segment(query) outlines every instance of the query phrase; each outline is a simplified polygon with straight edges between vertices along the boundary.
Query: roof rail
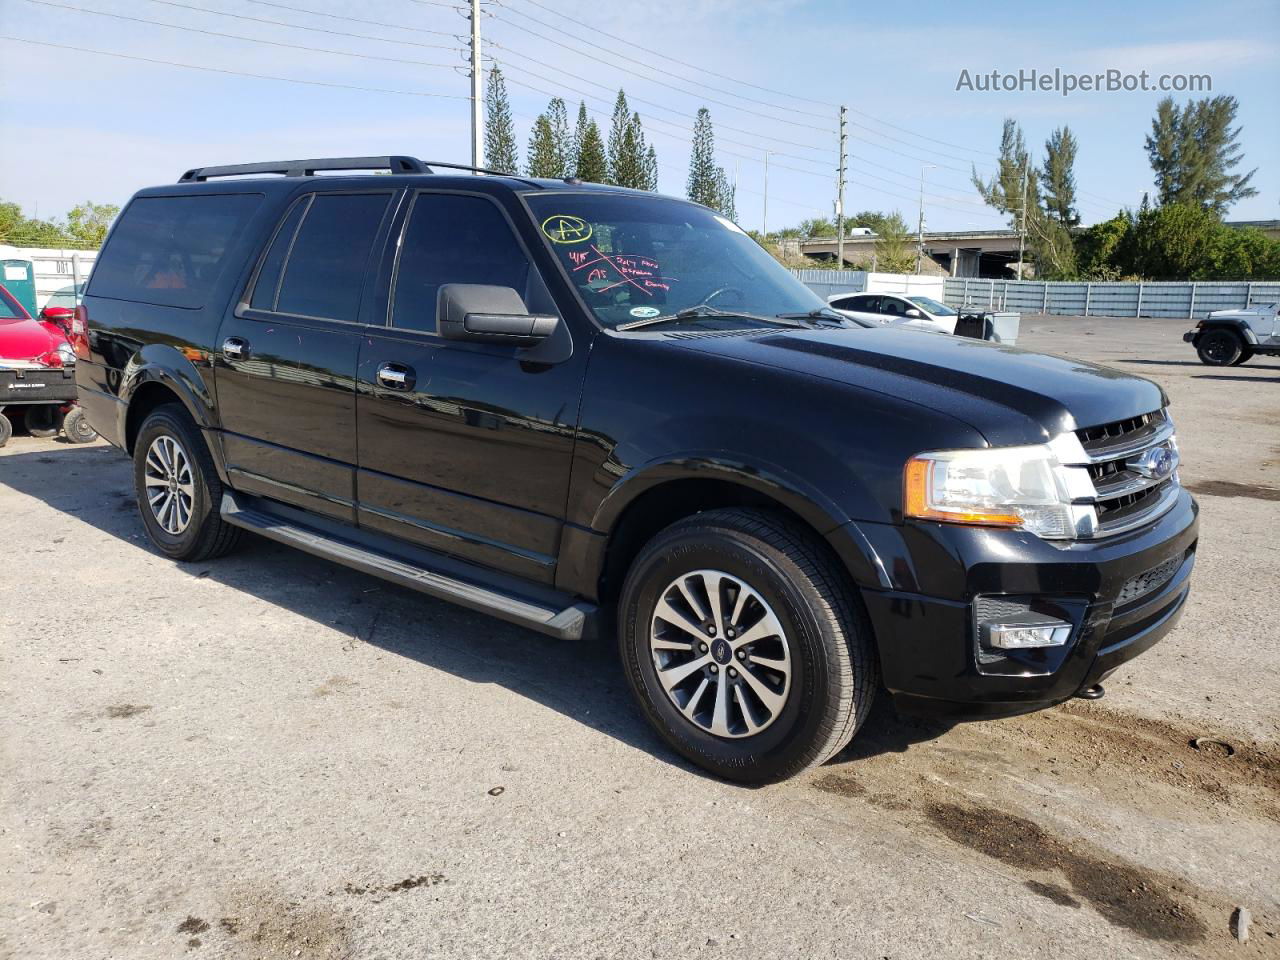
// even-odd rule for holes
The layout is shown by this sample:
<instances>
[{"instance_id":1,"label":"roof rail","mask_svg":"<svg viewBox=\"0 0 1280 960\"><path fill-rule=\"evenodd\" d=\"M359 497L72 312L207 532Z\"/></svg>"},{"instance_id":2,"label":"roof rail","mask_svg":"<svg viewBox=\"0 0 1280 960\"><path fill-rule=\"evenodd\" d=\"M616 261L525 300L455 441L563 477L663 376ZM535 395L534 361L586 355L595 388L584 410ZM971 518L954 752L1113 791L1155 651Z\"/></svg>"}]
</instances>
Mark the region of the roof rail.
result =
<instances>
[{"instance_id":1,"label":"roof rail","mask_svg":"<svg viewBox=\"0 0 1280 960\"><path fill-rule=\"evenodd\" d=\"M407 174L432 173L430 167L416 158L405 156L331 158L269 162L201 167L186 171L180 178L179 182L203 182L212 178L267 174L274 174L289 177L311 176L320 171L363 170L387 170L392 173Z\"/></svg>"},{"instance_id":2,"label":"roof rail","mask_svg":"<svg viewBox=\"0 0 1280 960\"><path fill-rule=\"evenodd\" d=\"M431 174L434 167L461 170L500 176L520 176L487 168L447 162L423 161L407 156L328 158L200 167L186 171L178 182L203 182L213 178L268 174L296 177L311 176L320 171L367 170L387 170L394 174Z\"/></svg>"}]
</instances>

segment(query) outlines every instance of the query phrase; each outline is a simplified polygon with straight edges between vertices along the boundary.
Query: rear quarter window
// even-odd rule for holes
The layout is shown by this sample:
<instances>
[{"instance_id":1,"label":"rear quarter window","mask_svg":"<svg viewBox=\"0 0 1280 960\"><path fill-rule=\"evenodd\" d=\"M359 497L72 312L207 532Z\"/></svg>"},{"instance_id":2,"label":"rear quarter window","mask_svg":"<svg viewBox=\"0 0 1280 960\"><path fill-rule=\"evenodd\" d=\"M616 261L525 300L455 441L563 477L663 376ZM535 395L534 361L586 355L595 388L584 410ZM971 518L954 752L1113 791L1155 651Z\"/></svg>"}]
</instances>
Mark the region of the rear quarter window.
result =
<instances>
[{"instance_id":1,"label":"rear quarter window","mask_svg":"<svg viewBox=\"0 0 1280 960\"><path fill-rule=\"evenodd\" d=\"M126 209L94 267L89 292L92 296L192 309L202 307L226 265L226 257L264 197L260 194L170 196L135 198Z\"/></svg>"}]
</instances>

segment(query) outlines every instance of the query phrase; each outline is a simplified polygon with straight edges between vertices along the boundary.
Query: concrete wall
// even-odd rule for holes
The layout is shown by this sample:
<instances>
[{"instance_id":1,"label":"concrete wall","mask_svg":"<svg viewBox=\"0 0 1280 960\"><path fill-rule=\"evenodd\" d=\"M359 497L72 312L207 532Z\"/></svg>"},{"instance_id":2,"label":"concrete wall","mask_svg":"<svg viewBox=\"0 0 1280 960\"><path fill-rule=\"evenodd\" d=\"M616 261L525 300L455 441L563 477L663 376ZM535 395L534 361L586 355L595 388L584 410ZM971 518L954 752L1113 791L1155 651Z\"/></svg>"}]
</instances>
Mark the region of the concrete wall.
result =
<instances>
[{"instance_id":1,"label":"concrete wall","mask_svg":"<svg viewBox=\"0 0 1280 960\"><path fill-rule=\"evenodd\" d=\"M841 293L891 293L924 295L942 301L944 296L944 277L846 270L810 269L792 269L792 273L825 300L831 295Z\"/></svg>"}]
</instances>

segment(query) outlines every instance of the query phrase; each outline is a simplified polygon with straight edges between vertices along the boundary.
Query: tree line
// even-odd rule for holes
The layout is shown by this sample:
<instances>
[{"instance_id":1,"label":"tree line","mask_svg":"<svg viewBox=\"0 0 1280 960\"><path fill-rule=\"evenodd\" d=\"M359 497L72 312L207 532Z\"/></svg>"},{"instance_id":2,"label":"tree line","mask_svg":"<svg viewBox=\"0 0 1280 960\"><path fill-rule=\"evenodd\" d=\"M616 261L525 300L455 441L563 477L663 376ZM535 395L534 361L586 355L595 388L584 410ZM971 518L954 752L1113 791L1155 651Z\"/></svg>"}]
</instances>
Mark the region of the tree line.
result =
<instances>
[{"instance_id":1,"label":"tree line","mask_svg":"<svg viewBox=\"0 0 1280 960\"><path fill-rule=\"evenodd\" d=\"M99 204L88 201L73 207L63 219L42 219L25 217L19 204L0 200L0 244L23 247L78 247L96 250L103 242L110 225L121 208L112 204Z\"/></svg>"},{"instance_id":2,"label":"tree line","mask_svg":"<svg viewBox=\"0 0 1280 960\"><path fill-rule=\"evenodd\" d=\"M972 170L972 183L987 204L1007 216L1011 228L1025 230L1028 254L1038 278L1066 280L1256 280L1280 278L1280 243L1251 228L1239 229L1225 226L1223 218L1235 202L1258 194L1251 182L1256 170L1238 172L1243 157L1236 120L1239 104L1232 96L1215 96L1178 105L1170 98L1160 100L1144 145L1154 176L1155 198L1145 195L1137 210L1123 209L1110 219L1080 230L1074 169L1079 146L1068 126L1054 130L1045 142L1043 160L1036 166L1017 120L1004 120L995 174L987 180Z\"/></svg>"},{"instance_id":3,"label":"tree line","mask_svg":"<svg viewBox=\"0 0 1280 960\"><path fill-rule=\"evenodd\" d=\"M656 192L658 185L658 162L655 147L648 142L639 113L631 109L623 89L618 91L606 138L581 101L571 130L566 100L555 96L532 124L523 167L520 160L515 127L504 78L499 68L494 67L487 78L485 95L484 164L488 169L508 174L557 179L569 178ZM735 191L723 168L715 163L714 133L709 111L702 107L695 118L686 191L688 198L717 210L731 219L735 218Z\"/></svg>"}]
</instances>

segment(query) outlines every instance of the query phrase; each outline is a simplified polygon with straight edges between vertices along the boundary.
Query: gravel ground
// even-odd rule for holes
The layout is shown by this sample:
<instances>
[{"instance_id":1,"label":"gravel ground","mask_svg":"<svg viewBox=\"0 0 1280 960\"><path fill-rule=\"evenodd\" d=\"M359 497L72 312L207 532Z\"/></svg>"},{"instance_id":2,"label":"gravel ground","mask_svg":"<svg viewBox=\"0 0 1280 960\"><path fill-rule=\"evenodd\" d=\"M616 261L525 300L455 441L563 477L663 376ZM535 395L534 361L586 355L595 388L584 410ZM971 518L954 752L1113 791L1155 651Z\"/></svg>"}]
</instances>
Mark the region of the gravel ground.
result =
<instances>
[{"instance_id":1,"label":"gravel ground","mask_svg":"<svg viewBox=\"0 0 1280 960\"><path fill-rule=\"evenodd\" d=\"M1189 484L1200 493L1203 531L1192 602L1177 632L1108 682L1109 696L1017 719L952 727L900 720L882 705L847 753L812 775L767 789L740 789L703 776L666 752L632 708L611 649L551 640L258 540L214 564L174 565L148 549L135 508L128 461L114 449L16 437L0 454L0 538L10 545L0 595L0 958L70 958L779 957L1280 957L1280 633L1272 617L1280 558L1280 360L1217 371L1197 364L1176 322L1026 317L1023 346L1105 362L1159 380L1173 399ZM1247 943L1233 938L1232 913L1241 904L1253 915Z\"/></svg>"}]
</instances>

